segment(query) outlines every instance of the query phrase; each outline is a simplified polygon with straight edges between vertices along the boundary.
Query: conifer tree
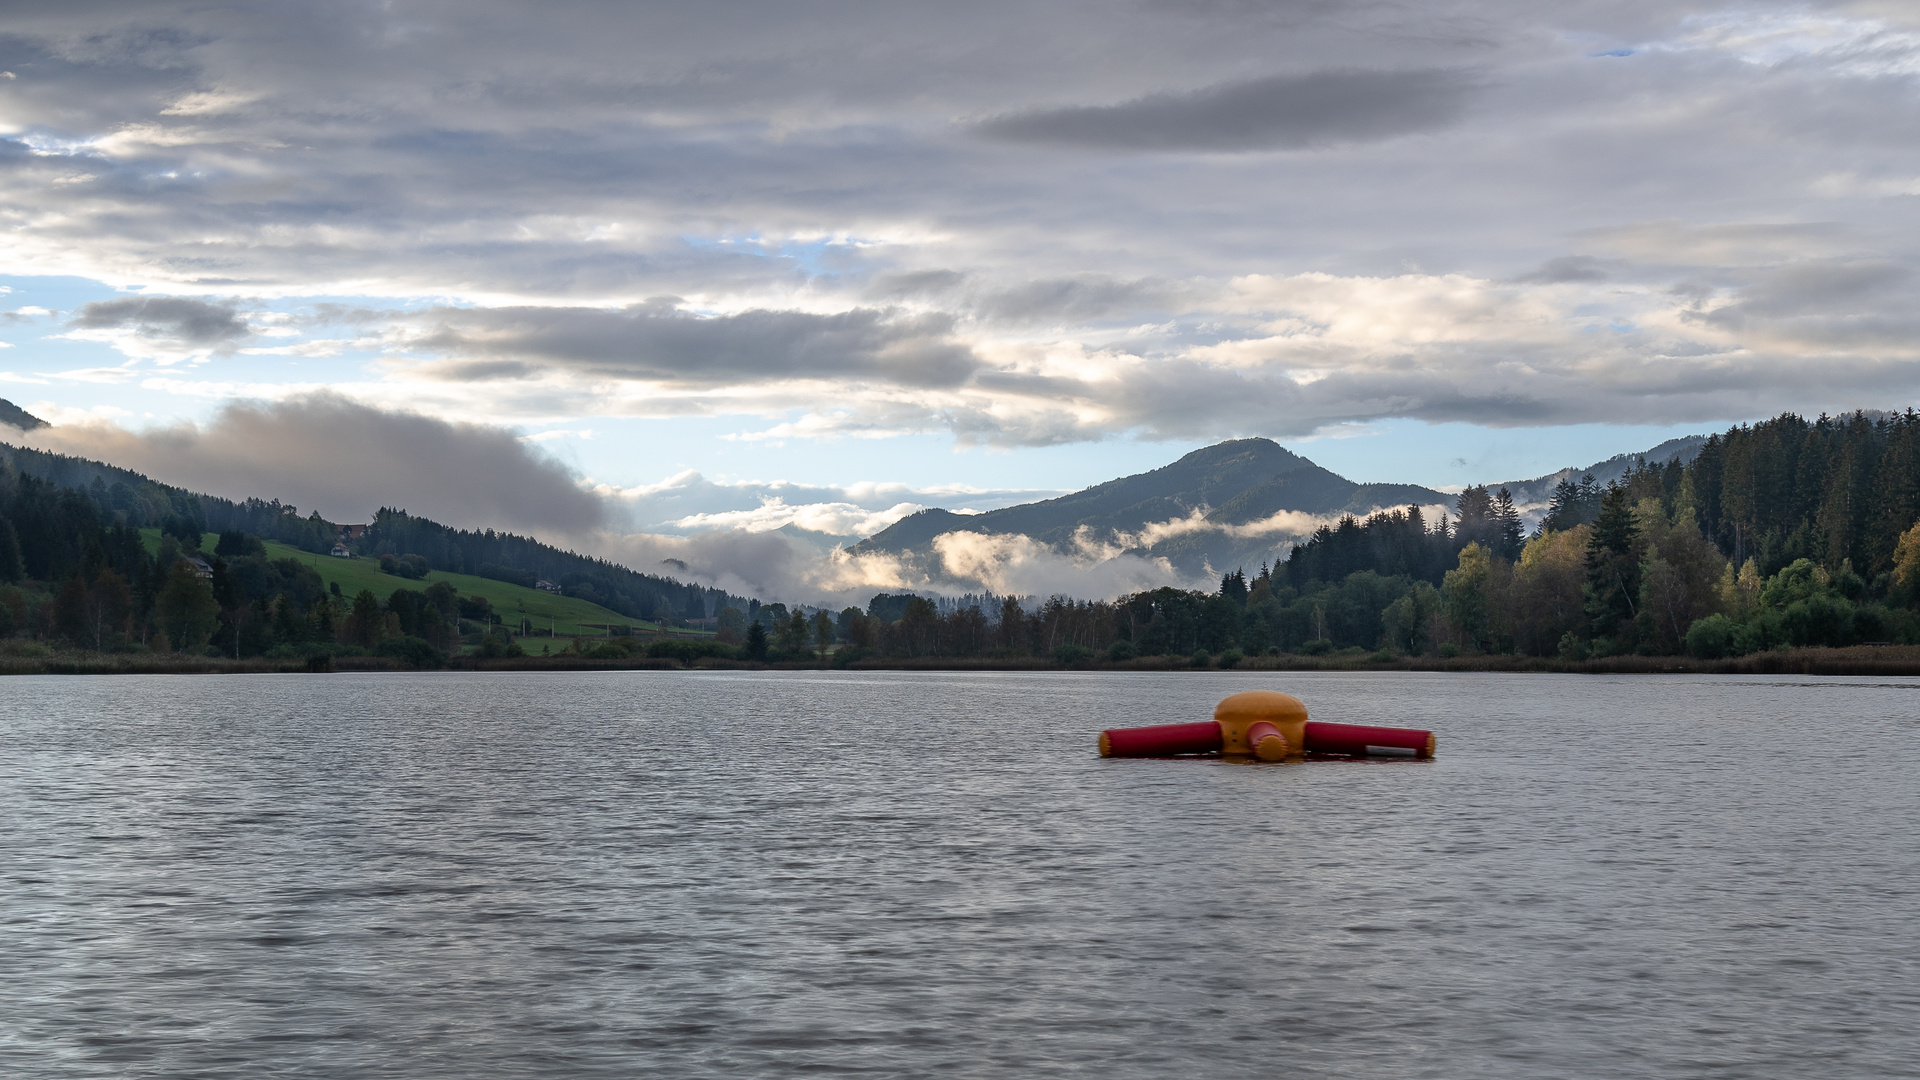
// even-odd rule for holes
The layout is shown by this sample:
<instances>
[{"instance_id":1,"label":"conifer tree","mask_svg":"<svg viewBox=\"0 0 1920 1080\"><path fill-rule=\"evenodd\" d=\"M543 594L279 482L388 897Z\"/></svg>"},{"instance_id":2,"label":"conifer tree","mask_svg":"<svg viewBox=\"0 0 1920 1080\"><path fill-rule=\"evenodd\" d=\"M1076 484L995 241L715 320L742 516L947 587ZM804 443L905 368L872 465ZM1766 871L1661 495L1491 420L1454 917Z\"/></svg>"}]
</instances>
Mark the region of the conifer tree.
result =
<instances>
[{"instance_id":1,"label":"conifer tree","mask_svg":"<svg viewBox=\"0 0 1920 1080\"><path fill-rule=\"evenodd\" d=\"M1492 511L1492 521L1496 531L1492 548L1495 555L1509 560L1518 559L1524 540L1524 531L1520 515L1514 504L1510 491L1506 487L1502 487L1495 498Z\"/></svg>"},{"instance_id":2,"label":"conifer tree","mask_svg":"<svg viewBox=\"0 0 1920 1080\"><path fill-rule=\"evenodd\" d=\"M1590 632L1596 637L1615 639L1616 646L1627 644L1632 637L1640 585L1641 542L1626 484L1609 484L1602 499L1600 512L1594 524L1587 555L1588 576L1586 593Z\"/></svg>"}]
</instances>

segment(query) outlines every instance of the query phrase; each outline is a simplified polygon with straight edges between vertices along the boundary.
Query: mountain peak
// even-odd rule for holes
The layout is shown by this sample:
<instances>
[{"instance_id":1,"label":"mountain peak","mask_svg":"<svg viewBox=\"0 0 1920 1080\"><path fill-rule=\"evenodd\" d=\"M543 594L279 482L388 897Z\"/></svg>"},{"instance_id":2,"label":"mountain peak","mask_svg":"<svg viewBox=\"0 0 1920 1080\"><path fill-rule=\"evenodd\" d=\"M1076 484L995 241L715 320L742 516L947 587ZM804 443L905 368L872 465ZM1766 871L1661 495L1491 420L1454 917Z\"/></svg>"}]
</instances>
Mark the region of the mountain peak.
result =
<instances>
[{"instance_id":1,"label":"mountain peak","mask_svg":"<svg viewBox=\"0 0 1920 1080\"><path fill-rule=\"evenodd\" d=\"M1158 469L1100 483L1069 495L963 517L943 510L923 511L898 522L855 546L858 552L925 550L938 534L955 531L1023 535L1050 545L1068 545L1087 528L1097 540L1124 539L1129 544L1147 528L1185 521L1199 511L1207 514L1210 525L1177 529L1163 551L1185 570L1198 573L1210 564L1235 565L1275 558L1286 526L1260 527L1256 524L1285 511L1311 516L1366 512L1380 506L1435 503L1446 499L1441 493L1412 485L1357 485L1262 437L1226 441L1198 449Z\"/></svg>"},{"instance_id":2,"label":"mountain peak","mask_svg":"<svg viewBox=\"0 0 1920 1080\"><path fill-rule=\"evenodd\" d=\"M1175 462L1174 466L1218 464L1243 458L1250 461L1297 462L1306 460L1270 440L1260 437L1228 440L1192 451Z\"/></svg>"}]
</instances>

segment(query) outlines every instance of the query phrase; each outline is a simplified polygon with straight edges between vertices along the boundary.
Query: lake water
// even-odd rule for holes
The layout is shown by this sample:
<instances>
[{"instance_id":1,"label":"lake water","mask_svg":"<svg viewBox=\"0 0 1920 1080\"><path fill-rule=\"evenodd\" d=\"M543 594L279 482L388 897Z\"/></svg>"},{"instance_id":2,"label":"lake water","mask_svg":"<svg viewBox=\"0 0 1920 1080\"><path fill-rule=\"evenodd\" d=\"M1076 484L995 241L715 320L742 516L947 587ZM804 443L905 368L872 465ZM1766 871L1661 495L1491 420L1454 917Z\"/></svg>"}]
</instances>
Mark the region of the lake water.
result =
<instances>
[{"instance_id":1,"label":"lake water","mask_svg":"<svg viewBox=\"0 0 1920 1080\"><path fill-rule=\"evenodd\" d=\"M0 682L0 1070L6 1077L1119 1077L1879 1077L1920 1075L1920 679L1406 674L1015 674L622 673L10 678ZM1252 687L1294 692L1317 719L1436 728L1438 760L1273 765L1098 759L1092 745L1100 727L1205 719L1220 696Z\"/></svg>"}]
</instances>

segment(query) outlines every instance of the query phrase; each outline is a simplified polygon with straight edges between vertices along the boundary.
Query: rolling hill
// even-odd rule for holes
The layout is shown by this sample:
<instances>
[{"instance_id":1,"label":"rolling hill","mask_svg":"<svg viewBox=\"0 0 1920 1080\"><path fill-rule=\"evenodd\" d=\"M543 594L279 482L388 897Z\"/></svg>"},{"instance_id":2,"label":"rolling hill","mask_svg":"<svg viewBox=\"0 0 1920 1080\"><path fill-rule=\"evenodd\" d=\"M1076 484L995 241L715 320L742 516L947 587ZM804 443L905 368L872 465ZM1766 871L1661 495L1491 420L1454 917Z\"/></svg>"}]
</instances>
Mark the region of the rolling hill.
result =
<instances>
[{"instance_id":1,"label":"rolling hill","mask_svg":"<svg viewBox=\"0 0 1920 1080\"><path fill-rule=\"evenodd\" d=\"M500 617L515 624L523 617L531 622L536 632L550 631L562 638L578 635L588 637L606 636L614 626L623 626L647 633L662 630L656 623L634 619L590 602L469 574L431 571L421 580L383 573L377 560L362 558L339 558L311 553L282 543L264 542L269 559L290 558L313 567L327 585L337 584L348 599L365 588L383 600L397 589L421 590L437 582L446 581L462 596L485 597ZM159 529L142 529L142 538L150 553L157 552L160 544ZM220 536L210 532L203 537L202 551L212 552ZM687 636L711 636L683 629L675 633Z\"/></svg>"}]
</instances>

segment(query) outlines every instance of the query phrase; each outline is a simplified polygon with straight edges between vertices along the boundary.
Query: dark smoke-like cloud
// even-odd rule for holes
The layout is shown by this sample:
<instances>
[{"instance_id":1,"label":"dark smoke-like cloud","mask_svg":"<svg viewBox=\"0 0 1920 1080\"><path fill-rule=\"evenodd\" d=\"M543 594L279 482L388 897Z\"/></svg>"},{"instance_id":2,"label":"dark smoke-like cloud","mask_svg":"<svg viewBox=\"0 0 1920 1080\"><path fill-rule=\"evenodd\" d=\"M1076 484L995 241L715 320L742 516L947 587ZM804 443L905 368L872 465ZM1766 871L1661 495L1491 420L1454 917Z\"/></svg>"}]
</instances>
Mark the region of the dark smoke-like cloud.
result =
<instances>
[{"instance_id":1,"label":"dark smoke-like cloud","mask_svg":"<svg viewBox=\"0 0 1920 1080\"><path fill-rule=\"evenodd\" d=\"M573 472L504 429L373 408L330 393L316 393L273 403L237 402L224 407L210 422L135 432L107 425L60 425L31 433L32 445L129 467L167 483L229 498L276 498L337 521L366 521L379 507L395 507L459 527L513 529L548 536L575 533L600 526L608 519L601 499L578 488Z\"/></svg>"},{"instance_id":2,"label":"dark smoke-like cloud","mask_svg":"<svg viewBox=\"0 0 1920 1080\"><path fill-rule=\"evenodd\" d=\"M1240 151L1305 148L1376 140L1439 128L1459 118L1474 84L1457 71L1422 70L1418 71L1332 71L1277 76L1225 84L1183 94L1159 93L1111 106L1083 106L1016 113L987 120L975 129L984 136L1002 141L1117 150L1158 151Z\"/></svg>"},{"instance_id":3,"label":"dark smoke-like cloud","mask_svg":"<svg viewBox=\"0 0 1920 1080\"><path fill-rule=\"evenodd\" d=\"M734 384L742 381L824 378L867 379L914 387L945 387L963 383L978 365L967 348L950 340L953 318L945 315L904 315L868 308L826 315L801 312L757 310L717 317L695 317L666 304L647 303L619 311L554 307L439 309L406 319L400 340L407 348L462 358L460 362L436 370L440 377L454 380L507 378L534 373L537 367L557 366L593 375L697 385Z\"/></svg>"},{"instance_id":4,"label":"dark smoke-like cloud","mask_svg":"<svg viewBox=\"0 0 1920 1080\"><path fill-rule=\"evenodd\" d=\"M86 303L80 307L68 324L74 329L87 330L130 329L140 337L179 348L229 350L251 335L251 329L232 304L177 297L151 297Z\"/></svg>"}]
</instances>

